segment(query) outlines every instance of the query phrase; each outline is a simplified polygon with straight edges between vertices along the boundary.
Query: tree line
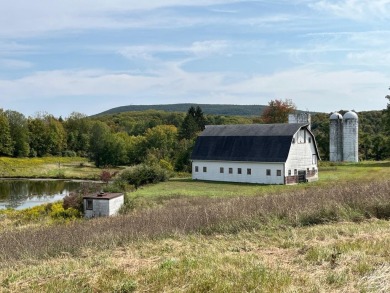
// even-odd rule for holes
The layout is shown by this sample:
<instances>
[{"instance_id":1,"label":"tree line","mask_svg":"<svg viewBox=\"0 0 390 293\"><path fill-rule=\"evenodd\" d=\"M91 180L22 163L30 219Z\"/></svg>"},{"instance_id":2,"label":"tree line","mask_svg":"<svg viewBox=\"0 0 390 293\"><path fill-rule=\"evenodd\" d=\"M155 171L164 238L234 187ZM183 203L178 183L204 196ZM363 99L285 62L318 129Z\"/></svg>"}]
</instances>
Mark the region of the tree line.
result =
<instances>
[{"instance_id":1,"label":"tree line","mask_svg":"<svg viewBox=\"0 0 390 293\"><path fill-rule=\"evenodd\" d=\"M198 133L203 130L206 124L218 124L249 123L251 119L231 116L205 115L199 106L189 108L187 113L170 113L162 111L155 111L133 112L95 117L88 117L83 114L75 112L65 119L61 117L57 118L47 113L41 113L31 117L26 117L19 112L8 110L0 110L0 156L21 157L67 156L78 156L87 157L99 167L108 166L131 165L142 163L159 164L168 169L180 171L190 171L189 159L192 146Z\"/></svg>"},{"instance_id":2,"label":"tree line","mask_svg":"<svg viewBox=\"0 0 390 293\"><path fill-rule=\"evenodd\" d=\"M87 157L99 167L107 166L134 165L141 163L158 164L167 169L179 171L190 171L189 159L195 139L206 125L265 123L286 123L288 113L297 110L291 100L276 100L270 102L267 108L258 117L227 116L219 115L205 115L200 107L189 107L187 113L169 112L152 110L136 112L128 112L92 117L75 112L65 119L61 117L57 118L47 113L41 113L31 117L27 117L16 111L0 109L0 156L21 157L66 156L78 156ZM389 137L390 123L390 105L386 111L359 112L359 154L361 160L382 160L390 158L390 141ZM317 113L312 116L312 130L315 135L322 160L329 160L329 113Z\"/></svg>"}]
</instances>

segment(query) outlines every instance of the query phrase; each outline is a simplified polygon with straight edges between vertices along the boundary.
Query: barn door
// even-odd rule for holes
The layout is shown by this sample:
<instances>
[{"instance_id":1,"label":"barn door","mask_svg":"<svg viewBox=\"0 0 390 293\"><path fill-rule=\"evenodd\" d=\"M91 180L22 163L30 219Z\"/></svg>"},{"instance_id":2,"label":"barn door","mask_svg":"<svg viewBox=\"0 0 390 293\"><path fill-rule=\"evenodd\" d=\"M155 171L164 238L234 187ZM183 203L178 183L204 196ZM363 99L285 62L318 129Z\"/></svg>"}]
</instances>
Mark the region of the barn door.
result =
<instances>
[{"instance_id":1,"label":"barn door","mask_svg":"<svg viewBox=\"0 0 390 293\"><path fill-rule=\"evenodd\" d=\"M300 171L298 171L298 183L301 183L306 182L306 171L304 170Z\"/></svg>"}]
</instances>

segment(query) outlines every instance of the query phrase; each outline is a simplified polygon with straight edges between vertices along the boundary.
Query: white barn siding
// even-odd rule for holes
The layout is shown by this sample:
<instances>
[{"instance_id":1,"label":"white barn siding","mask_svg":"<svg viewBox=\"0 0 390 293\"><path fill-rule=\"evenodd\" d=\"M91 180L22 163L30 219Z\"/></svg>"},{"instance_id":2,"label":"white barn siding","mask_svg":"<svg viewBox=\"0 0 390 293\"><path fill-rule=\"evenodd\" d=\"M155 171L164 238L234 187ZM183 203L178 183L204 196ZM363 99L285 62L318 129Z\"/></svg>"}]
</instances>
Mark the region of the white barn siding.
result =
<instances>
[{"instance_id":1,"label":"white barn siding","mask_svg":"<svg viewBox=\"0 0 390 293\"><path fill-rule=\"evenodd\" d=\"M207 161L193 160L192 167L192 178L196 180L222 181L229 182L253 183L268 184L284 184L284 163L268 163L246 162L237 162L215 161ZM251 169L251 175L247 174L247 169ZM270 171L270 175L266 174L268 168ZM232 168L232 174L229 173L229 168ZM241 174L238 174L238 169L241 168ZM205 173L202 169L206 167L207 171ZM224 169L222 174L220 168ZM278 169L280 172L280 176L278 176ZM198 171L196 171L196 167L198 167Z\"/></svg>"},{"instance_id":2,"label":"white barn siding","mask_svg":"<svg viewBox=\"0 0 390 293\"><path fill-rule=\"evenodd\" d=\"M313 135L308 128L308 124L282 124L254 125L236 125L210 126L205 129L196 141L192 155L192 179L199 180L269 184L292 184L302 182L318 180L318 169L317 160L319 159L317 146ZM250 175L246 170L251 169ZM237 171L241 168L241 174Z\"/></svg>"},{"instance_id":3,"label":"white barn siding","mask_svg":"<svg viewBox=\"0 0 390 293\"><path fill-rule=\"evenodd\" d=\"M310 172L315 172L315 176L314 176L308 181L318 180L318 167L317 154L315 144L313 138L307 130L301 130L296 134L294 136L294 141L291 145L290 151L285 165L285 173L287 177L290 169L292 175L296 175L293 170L302 171L307 171L308 168ZM304 131L306 133L301 133Z\"/></svg>"}]
</instances>

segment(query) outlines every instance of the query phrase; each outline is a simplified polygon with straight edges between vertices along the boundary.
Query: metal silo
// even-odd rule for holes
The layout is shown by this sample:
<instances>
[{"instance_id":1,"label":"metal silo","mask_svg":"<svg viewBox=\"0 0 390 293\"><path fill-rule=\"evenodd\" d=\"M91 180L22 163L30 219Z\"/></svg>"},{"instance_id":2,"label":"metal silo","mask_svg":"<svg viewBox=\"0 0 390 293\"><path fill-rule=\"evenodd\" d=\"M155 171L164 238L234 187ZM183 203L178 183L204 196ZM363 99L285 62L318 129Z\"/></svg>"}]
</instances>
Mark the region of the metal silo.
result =
<instances>
[{"instance_id":1,"label":"metal silo","mask_svg":"<svg viewBox=\"0 0 390 293\"><path fill-rule=\"evenodd\" d=\"M329 160L335 162L344 160L343 159L343 119L342 115L336 112L334 112L330 117L330 132L329 137L330 141L329 152L330 150L330 155Z\"/></svg>"},{"instance_id":2,"label":"metal silo","mask_svg":"<svg viewBox=\"0 0 390 293\"><path fill-rule=\"evenodd\" d=\"M350 162L358 162L358 115L354 112L350 111L345 113L343 117L343 160Z\"/></svg>"}]
</instances>

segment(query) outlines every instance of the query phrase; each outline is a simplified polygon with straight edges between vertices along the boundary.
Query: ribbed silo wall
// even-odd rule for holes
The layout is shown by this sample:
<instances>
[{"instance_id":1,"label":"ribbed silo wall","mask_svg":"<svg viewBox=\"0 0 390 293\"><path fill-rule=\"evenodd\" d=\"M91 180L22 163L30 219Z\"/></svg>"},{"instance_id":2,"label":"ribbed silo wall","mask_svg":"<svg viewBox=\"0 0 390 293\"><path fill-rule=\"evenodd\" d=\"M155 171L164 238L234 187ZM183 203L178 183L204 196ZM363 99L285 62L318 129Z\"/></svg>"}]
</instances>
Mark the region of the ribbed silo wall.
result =
<instances>
[{"instance_id":1,"label":"ribbed silo wall","mask_svg":"<svg viewBox=\"0 0 390 293\"><path fill-rule=\"evenodd\" d=\"M349 162L358 162L358 120L356 119L344 119L343 128L343 160Z\"/></svg>"},{"instance_id":2,"label":"ribbed silo wall","mask_svg":"<svg viewBox=\"0 0 390 293\"><path fill-rule=\"evenodd\" d=\"M330 161L336 162L344 160L343 159L343 120L341 119L331 119L330 122L330 138L329 136L330 142L329 148L330 154L330 158L329 156Z\"/></svg>"}]
</instances>

